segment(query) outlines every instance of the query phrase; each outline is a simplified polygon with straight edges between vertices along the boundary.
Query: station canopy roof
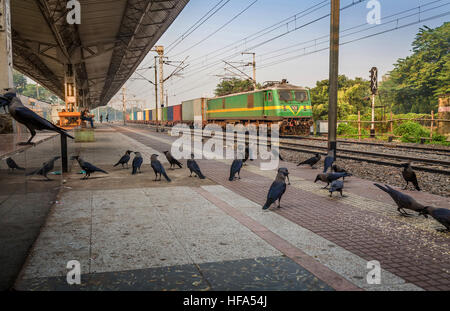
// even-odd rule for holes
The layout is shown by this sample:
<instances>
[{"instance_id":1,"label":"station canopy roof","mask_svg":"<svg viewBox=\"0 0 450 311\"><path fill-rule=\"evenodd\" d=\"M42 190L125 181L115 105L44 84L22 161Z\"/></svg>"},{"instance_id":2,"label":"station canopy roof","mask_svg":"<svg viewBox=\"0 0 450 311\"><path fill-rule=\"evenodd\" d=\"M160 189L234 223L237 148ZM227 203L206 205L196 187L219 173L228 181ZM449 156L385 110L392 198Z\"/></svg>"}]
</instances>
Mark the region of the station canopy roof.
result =
<instances>
[{"instance_id":1,"label":"station canopy roof","mask_svg":"<svg viewBox=\"0 0 450 311\"><path fill-rule=\"evenodd\" d=\"M10 0L13 49L13 64L15 68L33 79L60 97L64 99L64 75L66 62L73 64L76 72L78 89L82 89L86 94L86 104L90 108L106 105L122 86L182 10L189 0L78 0L81 5L81 24L68 24L66 18L67 12L71 10L66 8L68 0Z\"/></svg>"}]
</instances>

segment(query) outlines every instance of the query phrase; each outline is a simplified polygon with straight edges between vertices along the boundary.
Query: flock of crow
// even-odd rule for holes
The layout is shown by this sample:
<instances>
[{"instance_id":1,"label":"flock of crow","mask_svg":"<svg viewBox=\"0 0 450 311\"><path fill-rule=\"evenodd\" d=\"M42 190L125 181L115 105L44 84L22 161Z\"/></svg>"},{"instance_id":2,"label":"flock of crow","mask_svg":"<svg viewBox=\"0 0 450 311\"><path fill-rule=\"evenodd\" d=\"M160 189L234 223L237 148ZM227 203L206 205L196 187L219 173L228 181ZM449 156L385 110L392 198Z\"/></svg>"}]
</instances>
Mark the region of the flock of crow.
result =
<instances>
[{"instance_id":1,"label":"flock of crow","mask_svg":"<svg viewBox=\"0 0 450 311\"><path fill-rule=\"evenodd\" d=\"M398 207L397 210L402 216L412 216L405 211L410 210L418 213L419 216L423 215L426 219L430 215L445 227L444 231L450 232L450 209L433 207L434 206L425 206L416 201L414 198L393 188L388 185L382 185L374 183L375 186L389 194ZM327 184L324 188L326 188L331 184L329 189L331 197L333 192L337 191L343 196L342 192L344 185L344 178L352 175L345 170L334 163L335 159L332 150L324 160L324 168L323 173L318 174L314 182L321 181ZM418 192L421 190L419 186L416 174L409 163L405 163L400 166L403 167L402 174L406 184L403 190L407 189L410 182ZM310 165L312 169L320 160L322 155L318 154L298 164L297 166L306 165ZM331 167L331 172L327 174L327 172ZM341 177L343 180L339 180Z\"/></svg>"},{"instance_id":2,"label":"flock of crow","mask_svg":"<svg viewBox=\"0 0 450 311\"><path fill-rule=\"evenodd\" d=\"M6 89L6 93L0 96L0 107L8 108L10 115L18 122L25 125L29 129L31 136L27 142L18 143L22 145L33 144L31 141L36 134L36 130L50 130L73 139L65 130L51 123L23 105L13 89ZM390 195L398 207L398 212L403 216L411 216L404 210L411 210L427 218L429 214L440 223L446 227L446 231L450 232L450 209L425 206L415 201L412 197L394 189L388 185L383 186L376 183L374 185ZM327 184L324 188L329 188L330 196L335 192L339 192L343 197L344 179L353 175L335 164L334 150L331 150L324 160L324 168L323 173L318 174L314 182L321 181ZM278 208L281 208L281 199L286 190L286 177L290 185L288 168L279 168L276 177L269 190L266 202L262 208L267 209L278 200ZM131 152L135 154L132 164L132 175L140 173L140 168L144 161L141 153L128 150L114 166L123 165L128 167ZM240 178L240 170L249 157L249 150L246 146L244 157L233 160L230 170L229 182ZM73 156L71 160L77 160L85 175L82 179L88 179L92 173L99 172L109 174L105 170L101 169L90 163L85 161L79 156ZM157 154L152 154L150 163L155 175L155 181L161 180L162 175L169 182L171 181L160 161ZM402 174L406 183L405 190L411 182L416 190L420 191L417 177L410 164L402 164L403 169ZM47 174L53 170L55 161L61 157L57 156L44 163L41 167L31 172L26 173L26 175L41 175L50 180ZM205 178L192 154L186 165L191 172L201 179ZM168 150L163 153L170 164L170 170L175 166L182 168L182 164L176 159L172 155ZM312 168L321 160L321 154L316 155L298 164L297 166L308 165ZM7 158L6 163L11 171L25 169L16 164L12 158Z\"/></svg>"}]
</instances>

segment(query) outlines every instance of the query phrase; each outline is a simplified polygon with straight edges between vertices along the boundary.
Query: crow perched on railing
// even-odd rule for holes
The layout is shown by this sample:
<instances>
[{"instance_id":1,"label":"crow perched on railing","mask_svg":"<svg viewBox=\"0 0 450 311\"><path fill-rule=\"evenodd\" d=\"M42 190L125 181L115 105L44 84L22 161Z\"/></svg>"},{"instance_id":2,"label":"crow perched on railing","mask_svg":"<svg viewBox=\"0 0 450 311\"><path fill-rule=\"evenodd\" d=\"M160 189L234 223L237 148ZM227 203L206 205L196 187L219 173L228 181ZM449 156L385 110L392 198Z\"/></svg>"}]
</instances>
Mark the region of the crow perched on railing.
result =
<instances>
[{"instance_id":1,"label":"crow perched on railing","mask_svg":"<svg viewBox=\"0 0 450 311\"><path fill-rule=\"evenodd\" d=\"M70 135L63 129L59 127L54 125L31 110L23 105L19 98L16 97L16 93L15 89L5 89L7 90L6 94L0 95L0 107L8 108L10 115L18 122L26 126L30 132L31 136L27 142L21 142L17 145L35 145L31 141L36 134L36 130L48 130L57 132L60 134L75 139Z\"/></svg>"}]
</instances>

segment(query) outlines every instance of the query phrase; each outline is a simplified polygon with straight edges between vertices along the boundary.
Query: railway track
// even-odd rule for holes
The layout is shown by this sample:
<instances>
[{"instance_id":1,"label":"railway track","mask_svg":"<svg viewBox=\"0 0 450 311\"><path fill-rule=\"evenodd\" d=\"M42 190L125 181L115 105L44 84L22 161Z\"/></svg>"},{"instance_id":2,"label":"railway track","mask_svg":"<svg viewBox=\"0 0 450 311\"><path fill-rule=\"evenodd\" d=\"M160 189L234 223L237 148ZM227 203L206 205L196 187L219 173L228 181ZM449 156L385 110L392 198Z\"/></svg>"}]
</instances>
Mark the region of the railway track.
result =
<instances>
[{"instance_id":1,"label":"railway track","mask_svg":"<svg viewBox=\"0 0 450 311\"><path fill-rule=\"evenodd\" d=\"M412 168L419 171L423 171L437 174L450 175L450 161L400 155L391 154L384 152L376 152L337 148L337 155L338 158L383 165L396 167L400 167L402 163L408 162L414 162ZM290 137L282 136L280 140L280 150L285 150L304 153L315 154L327 155L327 147L323 146L311 145L294 142L289 140L300 138L291 136ZM361 142L367 145L376 145L379 147L391 148L381 144L377 143ZM202 139L206 139L211 138L211 136L202 135ZM417 149L415 146L405 146L409 149ZM340 140L341 143L354 143L351 142ZM449 152L447 149L439 149L440 151ZM323 139L314 138L313 140L319 140L324 141ZM170 130L170 127L165 127L166 131ZM303 137L299 139L312 139L310 138ZM235 142L243 142L236 139L235 137ZM423 147L419 149L432 149ZM270 145L270 138L268 138L268 142ZM246 142L249 136L246 135Z\"/></svg>"},{"instance_id":2,"label":"railway track","mask_svg":"<svg viewBox=\"0 0 450 311\"><path fill-rule=\"evenodd\" d=\"M393 143L381 143L362 141L354 141L338 139L337 142L343 144L347 144L362 145L382 147L394 149L404 149L417 151L436 152L440 152L444 155L450 156L450 148L438 148L434 147L414 146L410 146L401 144ZM305 140L317 141L322 142L327 142L327 139L315 137L291 136L280 136L280 139Z\"/></svg>"}]
</instances>

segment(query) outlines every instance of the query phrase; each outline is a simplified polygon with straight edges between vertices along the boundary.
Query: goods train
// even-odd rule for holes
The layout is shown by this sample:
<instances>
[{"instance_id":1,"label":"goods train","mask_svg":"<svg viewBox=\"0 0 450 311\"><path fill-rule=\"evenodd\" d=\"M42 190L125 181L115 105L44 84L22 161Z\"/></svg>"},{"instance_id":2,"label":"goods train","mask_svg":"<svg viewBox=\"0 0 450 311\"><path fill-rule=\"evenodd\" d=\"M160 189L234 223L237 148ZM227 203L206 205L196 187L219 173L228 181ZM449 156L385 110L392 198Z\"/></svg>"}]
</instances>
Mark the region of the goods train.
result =
<instances>
[{"instance_id":1,"label":"goods train","mask_svg":"<svg viewBox=\"0 0 450 311\"><path fill-rule=\"evenodd\" d=\"M263 88L252 91L211 98L200 98L184 101L181 104L162 108L158 108L158 116L159 124L170 126L180 123L185 123L191 126L203 126L209 123L215 123L224 127L228 124L241 124L245 125L252 124L258 125L263 124L270 125L274 123L279 123L281 135L308 135L313 122L312 117L312 107L310 93L308 89L292 85L283 81L268 84ZM126 116L128 122L150 124L156 124L156 108L133 113Z\"/></svg>"}]
</instances>

